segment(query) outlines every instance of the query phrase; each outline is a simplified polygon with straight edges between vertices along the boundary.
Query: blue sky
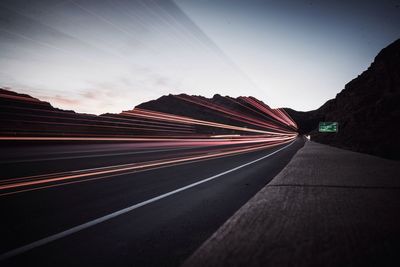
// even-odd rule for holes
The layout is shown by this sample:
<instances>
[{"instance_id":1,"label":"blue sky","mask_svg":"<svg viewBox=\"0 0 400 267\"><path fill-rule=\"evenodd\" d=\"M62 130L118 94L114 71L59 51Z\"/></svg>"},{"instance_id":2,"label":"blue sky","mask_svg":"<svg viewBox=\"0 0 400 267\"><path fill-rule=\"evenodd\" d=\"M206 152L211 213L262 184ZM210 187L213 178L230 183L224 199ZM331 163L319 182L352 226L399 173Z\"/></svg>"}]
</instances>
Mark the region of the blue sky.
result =
<instances>
[{"instance_id":1,"label":"blue sky","mask_svg":"<svg viewBox=\"0 0 400 267\"><path fill-rule=\"evenodd\" d=\"M0 1L0 85L49 101L56 107L90 113L118 112L130 109L142 102L157 98L164 94L186 93L210 97L217 93L230 96L251 95L257 97L273 107L289 107L299 110L309 110L317 108L340 91L345 84L366 69L381 49L400 37L400 1L292 1L162 0L133 1L123 0L78 0L74 1L50 0L26 1Z\"/></svg>"}]
</instances>

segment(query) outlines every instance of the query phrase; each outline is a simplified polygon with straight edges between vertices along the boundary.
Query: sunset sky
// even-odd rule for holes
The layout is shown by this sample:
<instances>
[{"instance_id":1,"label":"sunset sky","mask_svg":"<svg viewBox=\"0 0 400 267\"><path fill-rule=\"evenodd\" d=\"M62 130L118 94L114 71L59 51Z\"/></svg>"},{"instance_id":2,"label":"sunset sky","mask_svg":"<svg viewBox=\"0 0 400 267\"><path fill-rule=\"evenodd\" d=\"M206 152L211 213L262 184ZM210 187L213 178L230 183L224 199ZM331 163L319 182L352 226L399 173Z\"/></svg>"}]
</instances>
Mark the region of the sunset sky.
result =
<instances>
[{"instance_id":1,"label":"sunset sky","mask_svg":"<svg viewBox=\"0 0 400 267\"><path fill-rule=\"evenodd\" d=\"M344 88L345 84L365 70L380 50L400 37L400 1L298 1L162 0L129 1L125 0L39 0L35 1L1 0L0 5L0 86L31 95L50 102L56 107L97 114L131 109L142 102L157 98L164 94L186 93L210 97L217 93L230 96L251 95L274 107L289 107L299 110L309 110L317 108Z\"/></svg>"}]
</instances>

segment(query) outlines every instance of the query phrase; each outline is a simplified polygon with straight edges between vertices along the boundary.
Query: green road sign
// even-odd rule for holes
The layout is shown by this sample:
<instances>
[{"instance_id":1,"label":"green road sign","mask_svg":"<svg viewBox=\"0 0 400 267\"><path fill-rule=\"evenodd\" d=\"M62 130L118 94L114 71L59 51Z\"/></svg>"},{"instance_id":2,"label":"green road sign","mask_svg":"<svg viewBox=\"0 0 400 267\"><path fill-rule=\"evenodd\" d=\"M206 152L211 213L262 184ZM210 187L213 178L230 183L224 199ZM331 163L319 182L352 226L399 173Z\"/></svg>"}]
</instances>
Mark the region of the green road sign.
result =
<instances>
[{"instance_id":1,"label":"green road sign","mask_svg":"<svg viewBox=\"0 0 400 267\"><path fill-rule=\"evenodd\" d=\"M338 132L338 122L320 122L319 125L319 132Z\"/></svg>"}]
</instances>

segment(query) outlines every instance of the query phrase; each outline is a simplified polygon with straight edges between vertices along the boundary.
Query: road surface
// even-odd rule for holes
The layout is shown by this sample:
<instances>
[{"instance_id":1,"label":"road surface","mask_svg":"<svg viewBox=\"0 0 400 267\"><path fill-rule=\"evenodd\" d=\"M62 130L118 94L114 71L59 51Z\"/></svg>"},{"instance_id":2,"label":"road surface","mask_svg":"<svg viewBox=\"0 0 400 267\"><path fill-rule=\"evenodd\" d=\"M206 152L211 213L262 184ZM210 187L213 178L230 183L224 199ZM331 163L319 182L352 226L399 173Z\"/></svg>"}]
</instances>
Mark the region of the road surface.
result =
<instances>
[{"instance_id":1,"label":"road surface","mask_svg":"<svg viewBox=\"0 0 400 267\"><path fill-rule=\"evenodd\" d=\"M180 155L191 156L204 151L205 147L130 149L123 145L91 145L67 146L69 150L51 144L40 147L20 145L16 147L5 146L0 157L1 176L0 185L0 207L2 214L0 233L2 241L0 247L0 266L18 266L28 263L33 266L178 266L189 256L238 209L276 175L290 160L305 141L298 137L294 142L273 147L212 158L204 158L181 162L174 160ZM158 164L139 169L129 163L136 162L138 158ZM34 174L34 178L7 181ZM156 165L169 159L175 159L166 165ZM226 149L213 147L211 154ZM103 169L105 163L119 168ZM76 176L74 170L84 170ZM46 176L50 173L57 175Z\"/></svg>"}]
</instances>

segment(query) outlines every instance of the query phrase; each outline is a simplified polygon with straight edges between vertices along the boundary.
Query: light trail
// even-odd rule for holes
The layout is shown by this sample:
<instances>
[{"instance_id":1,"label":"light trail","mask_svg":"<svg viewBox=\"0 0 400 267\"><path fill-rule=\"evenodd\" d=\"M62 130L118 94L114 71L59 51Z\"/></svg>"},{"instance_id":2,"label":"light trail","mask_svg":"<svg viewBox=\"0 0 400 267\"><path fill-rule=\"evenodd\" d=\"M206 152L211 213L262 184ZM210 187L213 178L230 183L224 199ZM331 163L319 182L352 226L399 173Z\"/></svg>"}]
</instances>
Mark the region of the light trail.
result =
<instances>
[{"instance_id":1,"label":"light trail","mask_svg":"<svg viewBox=\"0 0 400 267\"><path fill-rule=\"evenodd\" d=\"M104 125L98 125L82 123L77 123L57 122L39 121L19 120L20 122L27 123L40 124L52 126L54 127L55 125L66 126L88 127L91 128L104 128L132 130L153 131L163 132L180 133L189 133L193 132L192 130L188 129L163 129L157 128L135 127L114 126ZM9 121L11 120L7 120L3 119L0 121Z\"/></svg>"},{"instance_id":2,"label":"light trail","mask_svg":"<svg viewBox=\"0 0 400 267\"><path fill-rule=\"evenodd\" d=\"M242 99L262 112L266 114L285 125L295 126L292 121L286 114L280 113L276 110L271 109L271 108L260 101L252 97L241 97L241 99Z\"/></svg>"},{"instance_id":3,"label":"light trail","mask_svg":"<svg viewBox=\"0 0 400 267\"><path fill-rule=\"evenodd\" d=\"M149 124L151 125L158 124L162 125L192 128L193 127L183 124L164 122L152 121L148 121L135 119L128 117L126 117L122 114L114 114L114 116L104 115L105 114L98 116L89 114L85 114L67 113L64 111L51 110L43 109L22 107L14 106L10 106L0 105L0 108L7 109L17 110L17 112L9 113L9 115L21 115L28 116L23 111L35 112L42 113L51 113L47 115L50 118L56 118L50 115L54 114L58 114L64 116L61 118L66 119L83 120L105 122L113 123L118 124L122 121L133 122L132 125L138 125L142 124L145 125ZM8 112L2 112L5 116ZM81 118L77 118L78 115ZM107 118L109 120L103 120ZM32 117L33 115L29 115Z\"/></svg>"},{"instance_id":4,"label":"light trail","mask_svg":"<svg viewBox=\"0 0 400 267\"><path fill-rule=\"evenodd\" d=\"M23 189L23 192L46 188L49 184L57 182L63 182L78 179L92 178L101 175L106 175L115 174L122 175L135 170L165 166L171 166L179 164L201 160L205 160L218 158L256 151L288 143L293 141L293 138L289 138L285 140L276 140L266 144L265 141L261 144L237 148L233 148L219 149L219 151L207 151L183 157L171 158L145 162L138 162L91 169L57 173L16 178L12 179L6 179L0 182L0 191L18 188L23 188L40 185L45 185L38 188ZM16 192L8 191L0 194L0 196L4 195L8 195L19 192L20 190Z\"/></svg>"},{"instance_id":5,"label":"light trail","mask_svg":"<svg viewBox=\"0 0 400 267\"><path fill-rule=\"evenodd\" d=\"M0 120L5 127L0 128L0 142L10 144L27 141L40 145L47 142L94 142L121 142L125 146L129 145L129 149L121 151L116 147L108 153L98 153L89 150L86 154L65 155L64 151L49 155L37 153L34 158L22 157L0 161L3 166L19 166L18 164L31 164L60 161L72 159L85 159L89 161L101 157L103 161L81 165L86 166L72 170L61 168L59 172L47 173L33 172L32 175L18 177L17 173L9 175L2 175L0 182L0 196L92 180L104 179L143 170L203 160L215 159L277 146L293 141L297 136L297 125L284 110L271 108L260 101L251 97L209 99L193 96L180 95L173 97L184 107L196 105L202 109L205 113L189 116L191 110L176 108L177 114L141 108L137 108L117 114L107 114L99 116L64 111L52 108L48 103L23 95L12 93L3 90L0 94ZM137 149L161 151L166 148L174 148L165 154L158 155L154 153L148 158L143 157L136 159L128 158L138 153ZM117 157L127 156L117 163L104 166L107 157Z\"/></svg>"},{"instance_id":6,"label":"light trail","mask_svg":"<svg viewBox=\"0 0 400 267\"><path fill-rule=\"evenodd\" d=\"M127 114L138 117L149 118L158 120L175 121L180 121L183 123L206 126L217 128L240 131L243 132L267 134L282 134L280 133L271 131L261 130L251 128L236 126L226 124L207 121L202 120L194 119L187 117L180 116L145 110L136 108L132 111L128 112L123 112L123 114Z\"/></svg>"},{"instance_id":7,"label":"light trail","mask_svg":"<svg viewBox=\"0 0 400 267\"><path fill-rule=\"evenodd\" d=\"M58 135L74 137L109 137L128 138L144 132L149 136L158 136L163 133L170 135L178 134L182 136L195 135L201 133L210 135L223 134L235 134L258 135L263 134L270 137L285 136L295 133L297 126L284 110L270 108L262 102L250 97L241 97L235 100L226 97L222 98L222 103L212 99L184 95L174 96L177 100L197 105L206 110L211 120L207 120L191 117L140 108L136 108L130 111L125 111L120 114L108 114L100 116L70 112L54 109L47 103L24 95L20 95L3 90L0 94L0 100L7 100L0 102L0 106L5 107L6 112L0 112L0 120L7 123L16 127L14 131L4 128L0 128L0 136L7 136L11 131L17 138L27 134L39 136L45 136ZM41 133L40 129L47 129ZM226 103L234 103L234 106ZM20 124L24 123L25 127Z\"/></svg>"},{"instance_id":8,"label":"light trail","mask_svg":"<svg viewBox=\"0 0 400 267\"><path fill-rule=\"evenodd\" d=\"M26 137L4 136L0 136L0 140L9 141L127 141L134 142L138 141L145 142L164 141L168 142L175 141L179 141L179 143L167 143L166 145L170 146L171 145L186 144L188 145L187 141L198 142L202 144L206 142L214 143L218 142L227 141L235 142L233 137L226 139L217 139L210 137L210 139L206 138L200 139L192 139L188 138L186 139L179 137L165 138L161 138L153 137L155 138L135 137L130 138L128 137L81 137L40 137L30 136ZM290 134L281 136L283 138L287 137L290 138L295 138L298 134ZM257 140L251 137L239 138L242 140ZM265 140L271 140L271 137L263 137L265 142Z\"/></svg>"},{"instance_id":9,"label":"light trail","mask_svg":"<svg viewBox=\"0 0 400 267\"><path fill-rule=\"evenodd\" d=\"M247 115L242 112L241 113L236 111L230 110L222 106L214 104L209 101L193 96L174 96L180 99L194 104L199 105L207 109L211 109L217 112L218 115L224 115L222 116L233 118L238 121L243 122L257 126L267 129L273 129L282 132L290 132L285 130L281 127L277 126L264 120L257 119L252 116Z\"/></svg>"},{"instance_id":10,"label":"light trail","mask_svg":"<svg viewBox=\"0 0 400 267\"><path fill-rule=\"evenodd\" d=\"M90 126L90 123L99 123L94 125L98 126L105 124L105 125L118 127L123 128L131 129L136 129L139 127L146 127L150 126L154 128L167 129L176 129L191 130L194 128L189 125L180 125L176 124L174 125L170 124L170 125L163 123L151 122L139 121L134 123L132 122L125 122L117 121L120 119L109 120L113 117L104 117L104 116L97 118L82 118L72 117L54 116L46 115L48 116L41 115L23 114L21 115L27 117L47 119L56 120L60 121L61 120L70 120L83 122L90 122L84 125ZM22 114L15 113L3 113L4 115L15 116L19 116Z\"/></svg>"}]
</instances>

